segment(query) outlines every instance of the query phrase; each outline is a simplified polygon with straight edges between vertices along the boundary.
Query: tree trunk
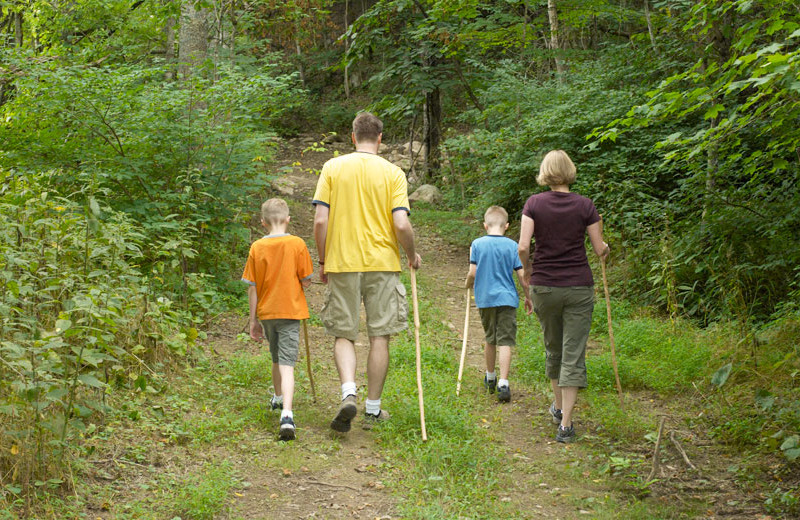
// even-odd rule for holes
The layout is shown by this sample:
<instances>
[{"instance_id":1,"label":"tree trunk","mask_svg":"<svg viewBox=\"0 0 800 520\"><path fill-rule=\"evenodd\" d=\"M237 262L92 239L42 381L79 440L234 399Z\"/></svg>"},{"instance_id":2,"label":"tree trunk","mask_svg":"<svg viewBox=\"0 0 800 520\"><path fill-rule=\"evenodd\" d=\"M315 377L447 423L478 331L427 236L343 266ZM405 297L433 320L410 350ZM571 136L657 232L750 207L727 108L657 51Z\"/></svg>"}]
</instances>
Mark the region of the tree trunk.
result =
<instances>
[{"instance_id":1,"label":"tree trunk","mask_svg":"<svg viewBox=\"0 0 800 520\"><path fill-rule=\"evenodd\" d=\"M23 15L21 11L14 14L15 43L16 47L18 48L22 47L23 43Z\"/></svg>"},{"instance_id":2,"label":"tree trunk","mask_svg":"<svg viewBox=\"0 0 800 520\"><path fill-rule=\"evenodd\" d=\"M164 30L166 39L165 50L166 69L165 76L165 81L175 81L175 17L171 16L166 20Z\"/></svg>"},{"instance_id":3,"label":"tree trunk","mask_svg":"<svg viewBox=\"0 0 800 520\"><path fill-rule=\"evenodd\" d=\"M298 66L301 82L304 88L306 85L306 79L304 67L303 62L303 57L301 48L300 44L299 33L299 26L298 31L295 35L295 39L296 53L298 61Z\"/></svg>"},{"instance_id":4,"label":"tree trunk","mask_svg":"<svg viewBox=\"0 0 800 520\"><path fill-rule=\"evenodd\" d=\"M648 0L644 0L644 12L649 35L653 49L657 53L657 47L653 27L651 21L649 6Z\"/></svg>"},{"instance_id":5,"label":"tree trunk","mask_svg":"<svg viewBox=\"0 0 800 520\"><path fill-rule=\"evenodd\" d=\"M345 98L349 99L350 95L349 86L349 64L348 60L349 42L349 38L347 34L349 27L348 14L349 16L349 0L345 0L344 22L345 34L345 55L344 78L344 86Z\"/></svg>"},{"instance_id":6,"label":"tree trunk","mask_svg":"<svg viewBox=\"0 0 800 520\"><path fill-rule=\"evenodd\" d=\"M558 53L560 49L558 37L558 19L555 0L548 0L548 14L550 26L550 46L555 54L555 59L557 74L559 81L563 81L564 79L565 68L562 60Z\"/></svg>"},{"instance_id":7,"label":"tree trunk","mask_svg":"<svg viewBox=\"0 0 800 520\"><path fill-rule=\"evenodd\" d=\"M178 69L181 79L186 80L191 76L196 68L206 60L208 49L208 13L206 9L197 9L193 0L184 0L181 6L181 21L179 33L179 64Z\"/></svg>"},{"instance_id":8,"label":"tree trunk","mask_svg":"<svg viewBox=\"0 0 800 520\"><path fill-rule=\"evenodd\" d=\"M440 89L437 87L425 94L424 117L424 126L425 130L424 137L424 158L426 173L427 177L432 181L438 179L440 170L440 152L441 130L441 96Z\"/></svg>"}]
</instances>

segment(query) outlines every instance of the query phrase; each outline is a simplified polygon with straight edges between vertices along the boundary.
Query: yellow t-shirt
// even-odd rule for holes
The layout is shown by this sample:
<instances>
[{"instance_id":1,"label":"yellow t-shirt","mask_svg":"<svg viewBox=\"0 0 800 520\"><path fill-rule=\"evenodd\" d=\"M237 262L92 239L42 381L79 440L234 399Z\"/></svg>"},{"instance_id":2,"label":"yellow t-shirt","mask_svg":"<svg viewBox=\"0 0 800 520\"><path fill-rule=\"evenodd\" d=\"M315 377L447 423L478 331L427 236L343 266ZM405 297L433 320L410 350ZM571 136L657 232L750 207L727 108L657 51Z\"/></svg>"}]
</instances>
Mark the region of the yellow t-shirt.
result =
<instances>
[{"instance_id":1,"label":"yellow t-shirt","mask_svg":"<svg viewBox=\"0 0 800 520\"><path fill-rule=\"evenodd\" d=\"M405 211L410 213L406 177L400 168L377 155L365 152L356 152L328 160L323 167L312 203L325 205L330 208L325 253L325 272L365 272L384 271L397 272L401 270L398 243L393 228L393 211Z\"/></svg>"}]
</instances>

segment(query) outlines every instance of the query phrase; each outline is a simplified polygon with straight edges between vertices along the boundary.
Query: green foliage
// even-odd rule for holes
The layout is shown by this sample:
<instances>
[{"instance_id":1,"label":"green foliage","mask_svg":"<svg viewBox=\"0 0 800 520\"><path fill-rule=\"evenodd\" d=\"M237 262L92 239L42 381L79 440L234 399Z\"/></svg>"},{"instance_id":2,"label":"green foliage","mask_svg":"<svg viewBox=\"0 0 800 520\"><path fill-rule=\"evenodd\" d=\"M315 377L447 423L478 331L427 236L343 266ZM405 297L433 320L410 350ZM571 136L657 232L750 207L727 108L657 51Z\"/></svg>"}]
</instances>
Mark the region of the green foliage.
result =
<instances>
[{"instance_id":1,"label":"green foliage","mask_svg":"<svg viewBox=\"0 0 800 520\"><path fill-rule=\"evenodd\" d=\"M176 511L183 517L200 520L213 520L220 513L228 507L230 490L238 483L234 478L233 471L229 463L224 463L220 465L209 465L203 468L202 473L191 477L179 487L174 506Z\"/></svg>"},{"instance_id":2,"label":"green foliage","mask_svg":"<svg viewBox=\"0 0 800 520\"><path fill-rule=\"evenodd\" d=\"M64 460L70 456L73 438L95 428L90 418L107 410L106 393L110 387L121 385L145 391L154 374L150 365L172 356L185 357L198 335L192 315L176 308L170 300L153 290L152 281L139 270L145 236L136 230L131 218L106 206L105 192L84 190L63 198L48 190L61 173L21 175L10 171L0 194L0 332L0 424L5 425L0 441L5 455L0 458L0 470L6 472L16 466L12 483L24 489L38 481L51 482Z\"/></svg>"}]
</instances>

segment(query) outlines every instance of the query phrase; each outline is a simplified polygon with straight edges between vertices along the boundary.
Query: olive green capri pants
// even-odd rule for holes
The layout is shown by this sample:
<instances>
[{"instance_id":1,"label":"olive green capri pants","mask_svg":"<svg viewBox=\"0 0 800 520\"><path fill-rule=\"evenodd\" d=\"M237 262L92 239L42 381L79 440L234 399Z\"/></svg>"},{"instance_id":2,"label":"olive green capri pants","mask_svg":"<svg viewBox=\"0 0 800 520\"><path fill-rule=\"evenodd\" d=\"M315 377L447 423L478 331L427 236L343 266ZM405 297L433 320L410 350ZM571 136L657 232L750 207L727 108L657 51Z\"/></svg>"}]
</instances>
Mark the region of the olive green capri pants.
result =
<instances>
[{"instance_id":1,"label":"olive green capri pants","mask_svg":"<svg viewBox=\"0 0 800 520\"><path fill-rule=\"evenodd\" d=\"M594 303L594 291L592 286L555 287L534 285L532 289L534 310L542 327L546 352L546 374L549 379L558 381L558 386L586 388L587 384L587 375L585 361L586 346L590 330Z\"/></svg>"}]
</instances>

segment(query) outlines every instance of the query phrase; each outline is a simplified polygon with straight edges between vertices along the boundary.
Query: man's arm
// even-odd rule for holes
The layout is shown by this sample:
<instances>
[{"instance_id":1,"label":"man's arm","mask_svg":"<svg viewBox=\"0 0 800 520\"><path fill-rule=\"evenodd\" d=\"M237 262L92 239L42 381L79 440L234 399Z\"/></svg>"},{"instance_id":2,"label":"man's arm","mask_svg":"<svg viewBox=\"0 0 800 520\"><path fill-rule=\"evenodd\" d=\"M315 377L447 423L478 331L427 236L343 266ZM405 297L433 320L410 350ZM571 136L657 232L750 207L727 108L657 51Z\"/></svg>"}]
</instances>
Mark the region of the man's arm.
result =
<instances>
[{"instance_id":1,"label":"man's arm","mask_svg":"<svg viewBox=\"0 0 800 520\"><path fill-rule=\"evenodd\" d=\"M422 260L419 254L416 253L414 239L414 232L407 212L401 209L393 212L393 227L398 241L403 248L408 259L408 266L414 269L420 269Z\"/></svg>"},{"instance_id":2,"label":"man's arm","mask_svg":"<svg viewBox=\"0 0 800 520\"><path fill-rule=\"evenodd\" d=\"M253 340L258 341L263 339L263 330L257 316L257 303L258 301L256 285L251 285L248 287L248 291L250 330L250 335Z\"/></svg>"},{"instance_id":3,"label":"man's arm","mask_svg":"<svg viewBox=\"0 0 800 520\"><path fill-rule=\"evenodd\" d=\"M327 277L324 266L325 258L326 241L329 221L329 207L322 204L317 204L314 221L314 236L317 247L320 266L320 279L323 283L327 283Z\"/></svg>"}]
</instances>

